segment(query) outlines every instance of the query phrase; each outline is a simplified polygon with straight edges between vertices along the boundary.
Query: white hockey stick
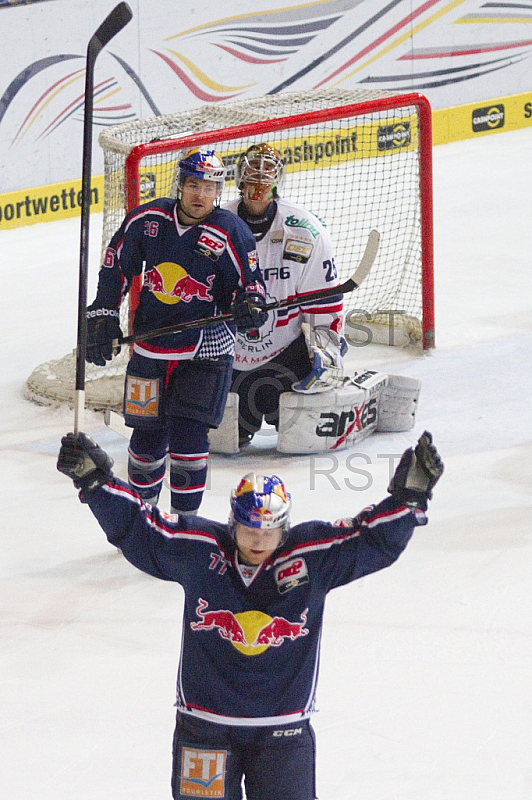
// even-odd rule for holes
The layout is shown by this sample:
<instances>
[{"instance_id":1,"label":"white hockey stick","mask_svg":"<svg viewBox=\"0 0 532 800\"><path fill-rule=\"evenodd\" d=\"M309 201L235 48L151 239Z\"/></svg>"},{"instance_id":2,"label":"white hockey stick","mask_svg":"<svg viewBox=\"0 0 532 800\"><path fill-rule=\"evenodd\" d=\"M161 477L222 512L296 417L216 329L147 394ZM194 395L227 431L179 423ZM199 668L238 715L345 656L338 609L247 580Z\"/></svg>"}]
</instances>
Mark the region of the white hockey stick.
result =
<instances>
[{"instance_id":1,"label":"white hockey stick","mask_svg":"<svg viewBox=\"0 0 532 800\"><path fill-rule=\"evenodd\" d=\"M345 289L344 293L351 291L360 286L369 273L373 265L379 248L381 235L377 229L372 229L369 234L364 253L355 272L351 278L341 286L345 286L352 282L352 286Z\"/></svg>"}]
</instances>

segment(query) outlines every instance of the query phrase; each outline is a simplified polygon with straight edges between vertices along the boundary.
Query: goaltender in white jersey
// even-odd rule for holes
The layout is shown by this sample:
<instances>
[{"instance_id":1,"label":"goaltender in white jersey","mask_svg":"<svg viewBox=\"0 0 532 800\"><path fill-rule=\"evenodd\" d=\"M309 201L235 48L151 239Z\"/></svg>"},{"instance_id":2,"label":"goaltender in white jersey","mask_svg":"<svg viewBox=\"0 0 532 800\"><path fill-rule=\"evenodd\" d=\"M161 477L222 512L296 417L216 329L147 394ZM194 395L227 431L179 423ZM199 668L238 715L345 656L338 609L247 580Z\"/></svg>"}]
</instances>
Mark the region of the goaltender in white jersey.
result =
<instances>
[{"instance_id":1,"label":"goaltender in white jersey","mask_svg":"<svg viewBox=\"0 0 532 800\"><path fill-rule=\"evenodd\" d=\"M270 312L268 320L260 330L237 335L232 389L239 397L239 444L246 443L260 429L263 419L278 428L280 395L295 387L300 391L322 391L338 384L342 371L342 353L346 346L343 337L343 303L340 295L294 308L285 308ZM278 196L283 178L283 163L278 150L265 143L251 146L240 159L235 169L235 179L242 197L223 206L246 221L255 237L260 264L267 292L267 302L284 300L339 285L335 264L332 240L323 223L305 207Z\"/></svg>"},{"instance_id":2,"label":"goaltender in white jersey","mask_svg":"<svg viewBox=\"0 0 532 800\"><path fill-rule=\"evenodd\" d=\"M344 375L342 357L347 349L344 333L343 304L341 294L320 301L270 312L267 322L259 330L237 335L231 388L220 428L209 433L212 451L235 453L259 431L264 420L278 429L277 450L286 453L333 453L354 445L376 431L405 431L413 428L421 383L418 379L368 370L352 375ZM322 222L306 208L280 197L284 164L278 151L265 143L250 146L240 158L235 169L235 181L240 191L240 198L223 206L245 220L255 237L260 264L269 303L339 286L330 234Z\"/></svg>"},{"instance_id":3,"label":"goaltender in white jersey","mask_svg":"<svg viewBox=\"0 0 532 800\"><path fill-rule=\"evenodd\" d=\"M278 197L274 202L276 212L269 230L257 245L259 261L266 276L267 302L283 300L339 284L334 262L332 241L328 232L317 218L302 206ZM342 296L332 298L293 308L276 309L270 312L268 322L257 332L259 336L238 334L234 366L239 370L246 371L253 370L281 354L302 332L302 322L306 322L313 328L318 325L333 329L336 336L343 331ZM235 212L240 201L235 201L224 207Z\"/></svg>"}]
</instances>

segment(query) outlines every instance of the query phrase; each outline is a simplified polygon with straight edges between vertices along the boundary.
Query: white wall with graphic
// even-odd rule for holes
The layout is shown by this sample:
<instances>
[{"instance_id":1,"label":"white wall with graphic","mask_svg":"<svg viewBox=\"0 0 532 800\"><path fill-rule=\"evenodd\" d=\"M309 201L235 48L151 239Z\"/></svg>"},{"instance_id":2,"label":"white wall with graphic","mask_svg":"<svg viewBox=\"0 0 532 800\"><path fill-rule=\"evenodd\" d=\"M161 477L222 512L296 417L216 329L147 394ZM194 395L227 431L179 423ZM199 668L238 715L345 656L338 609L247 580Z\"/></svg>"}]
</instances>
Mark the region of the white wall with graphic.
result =
<instances>
[{"instance_id":1,"label":"white wall with graphic","mask_svg":"<svg viewBox=\"0 0 532 800\"><path fill-rule=\"evenodd\" d=\"M283 3L278 0L211 0L207 3L194 0L129 0L135 17L99 56L95 77L94 100L94 174L103 172L97 136L102 127L186 108L285 91L364 87L423 92L435 110L532 90L532 1L486 3L480 0L323 0ZM88 40L115 4L115 0L52 0L16 3L1 1L0 10L2 45L0 52L0 194L77 178L81 173L85 55Z\"/></svg>"}]
</instances>

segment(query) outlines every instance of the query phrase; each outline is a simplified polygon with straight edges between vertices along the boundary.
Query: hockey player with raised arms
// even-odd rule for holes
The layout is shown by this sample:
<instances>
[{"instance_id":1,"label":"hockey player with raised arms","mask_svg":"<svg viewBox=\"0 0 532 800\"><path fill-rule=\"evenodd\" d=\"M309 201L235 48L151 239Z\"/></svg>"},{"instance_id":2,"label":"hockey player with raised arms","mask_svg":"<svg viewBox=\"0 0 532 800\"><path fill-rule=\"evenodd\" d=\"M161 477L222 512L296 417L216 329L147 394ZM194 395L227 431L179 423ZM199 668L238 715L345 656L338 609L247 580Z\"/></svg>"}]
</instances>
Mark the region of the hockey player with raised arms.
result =
<instances>
[{"instance_id":1,"label":"hockey player with raised arms","mask_svg":"<svg viewBox=\"0 0 532 800\"><path fill-rule=\"evenodd\" d=\"M333 523L312 521L289 527L291 498L279 477L247 474L231 494L229 524L187 515L168 515L144 503L138 494L112 475L112 460L85 433L63 437L57 468L72 479L109 539L134 566L153 577L180 583L185 592L181 651L177 687L177 718L173 744L172 792L174 798L209 796L241 800L244 779L247 800L315 800L315 741L309 719L314 709L325 595L331 590L391 565L405 549L416 526L427 524L425 512L434 487L443 471L443 464L428 432L423 433L415 447L405 450L388 488L390 495L378 504L366 507L356 516Z\"/></svg>"},{"instance_id":2,"label":"hockey player with raised arms","mask_svg":"<svg viewBox=\"0 0 532 800\"><path fill-rule=\"evenodd\" d=\"M239 395L239 442L246 443L260 429L263 419L277 427L279 420L279 398L282 392L290 391L295 383L299 391L324 391L343 384L342 357L347 346L343 337L343 308L342 295L295 308L286 308L271 312L265 325L259 331L242 331L237 334L233 379L231 391ZM250 146L240 158L235 168L235 181L241 197L223 206L245 221L255 237L268 300L283 300L339 285L334 259L333 244L325 225L307 209L280 196L284 175L284 166L280 153L266 142Z\"/></svg>"},{"instance_id":3,"label":"hockey player with raised arms","mask_svg":"<svg viewBox=\"0 0 532 800\"><path fill-rule=\"evenodd\" d=\"M232 214L219 208L226 172L222 159L214 150L193 147L180 158L176 178L177 198L157 198L130 211L109 243L100 272L96 299L87 310L88 339L86 360L102 367L113 356L113 341L120 338L119 307L135 276L143 275L143 284L134 320L134 334L232 311L235 325L225 322L136 342L127 369L124 397L125 424L133 428L129 449L128 472L130 485L149 503L157 504L165 473L167 452L170 458L171 510L192 513L199 508L205 487L209 452L208 429L220 425L230 385L235 344L235 327L242 331L258 329L266 320L264 287L258 265L255 241L247 226Z\"/></svg>"}]
</instances>

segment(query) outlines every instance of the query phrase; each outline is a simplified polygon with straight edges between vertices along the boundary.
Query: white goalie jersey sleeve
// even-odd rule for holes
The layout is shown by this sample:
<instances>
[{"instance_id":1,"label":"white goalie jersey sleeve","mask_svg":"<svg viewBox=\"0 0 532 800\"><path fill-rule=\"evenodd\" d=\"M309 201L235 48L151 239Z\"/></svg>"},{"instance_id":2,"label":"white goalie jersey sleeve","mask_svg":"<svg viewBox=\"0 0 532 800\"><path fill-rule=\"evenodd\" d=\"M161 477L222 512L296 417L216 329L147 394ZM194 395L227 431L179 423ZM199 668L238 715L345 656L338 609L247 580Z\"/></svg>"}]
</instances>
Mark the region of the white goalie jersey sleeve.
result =
<instances>
[{"instance_id":1,"label":"white goalie jersey sleeve","mask_svg":"<svg viewBox=\"0 0 532 800\"><path fill-rule=\"evenodd\" d=\"M267 290L267 302L284 300L341 284L336 273L331 237L322 222L304 207L280 198L277 201L277 212L272 225L266 235L257 245L259 264ZM343 306L342 297L334 298L294 308L282 309L271 312L265 325L257 332L237 335L234 368L245 371L257 368L282 352L300 335L302 322L308 322L312 328L319 325L333 328L339 335L343 335ZM222 207L237 214L239 199Z\"/></svg>"}]
</instances>

